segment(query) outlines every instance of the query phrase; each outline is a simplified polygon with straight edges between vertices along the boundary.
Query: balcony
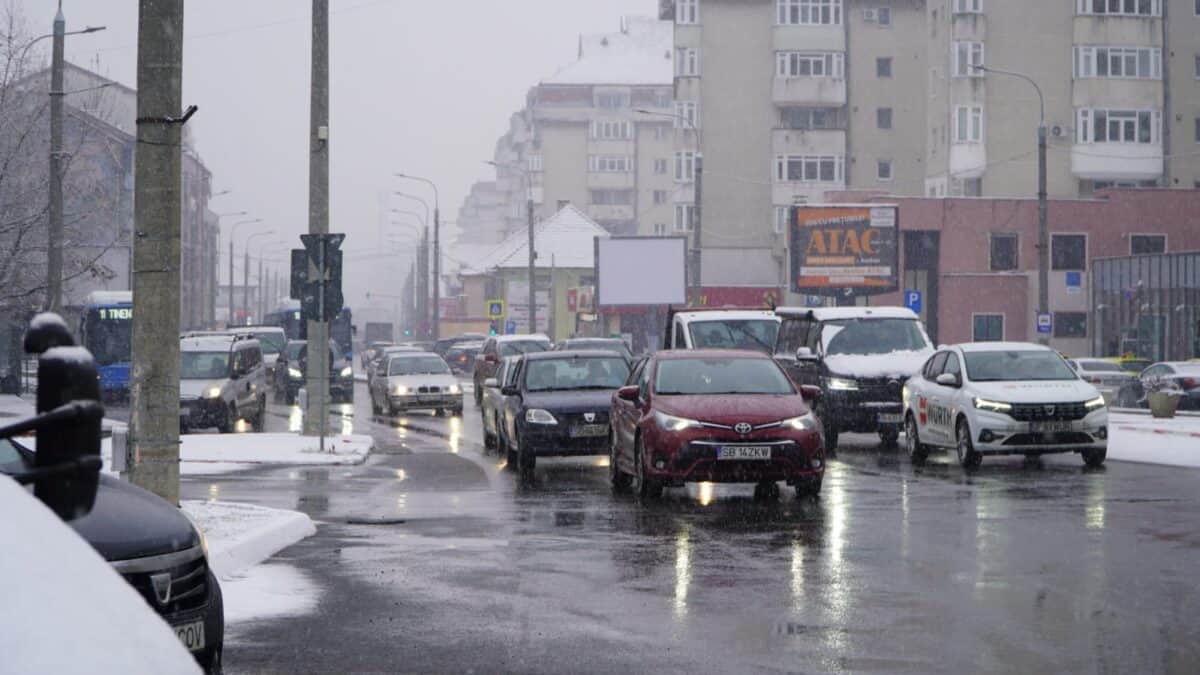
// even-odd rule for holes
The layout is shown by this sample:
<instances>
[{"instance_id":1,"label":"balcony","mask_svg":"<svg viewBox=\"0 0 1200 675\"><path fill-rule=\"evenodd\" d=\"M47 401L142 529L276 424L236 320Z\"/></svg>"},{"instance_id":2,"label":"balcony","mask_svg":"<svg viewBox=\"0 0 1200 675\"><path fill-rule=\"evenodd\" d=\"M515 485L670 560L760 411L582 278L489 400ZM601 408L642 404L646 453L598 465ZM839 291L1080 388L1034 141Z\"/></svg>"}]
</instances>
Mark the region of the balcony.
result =
<instances>
[{"instance_id":1,"label":"balcony","mask_svg":"<svg viewBox=\"0 0 1200 675\"><path fill-rule=\"evenodd\" d=\"M837 107L845 105L847 96L845 79L826 77L776 77L773 81L772 97L775 104L782 106L808 106Z\"/></svg>"},{"instance_id":2,"label":"balcony","mask_svg":"<svg viewBox=\"0 0 1200 675\"><path fill-rule=\"evenodd\" d=\"M986 144L977 142L975 143L954 143L950 144L949 171L954 177L964 179L979 178L983 176L987 166Z\"/></svg>"},{"instance_id":3,"label":"balcony","mask_svg":"<svg viewBox=\"0 0 1200 675\"><path fill-rule=\"evenodd\" d=\"M772 155L846 155L846 132L841 129L773 129L772 134Z\"/></svg>"},{"instance_id":4,"label":"balcony","mask_svg":"<svg viewBox=\"0 0 1200 675\"><path fill-rule=\"evenodd\" d=\"M1071 157L1071 168L1074 175L1082 179L1099 180L1153 180L1161 177L1163 173L1163 147L1160 143L1078 143L1072 146Z\"/></svg>"}]
</instances>

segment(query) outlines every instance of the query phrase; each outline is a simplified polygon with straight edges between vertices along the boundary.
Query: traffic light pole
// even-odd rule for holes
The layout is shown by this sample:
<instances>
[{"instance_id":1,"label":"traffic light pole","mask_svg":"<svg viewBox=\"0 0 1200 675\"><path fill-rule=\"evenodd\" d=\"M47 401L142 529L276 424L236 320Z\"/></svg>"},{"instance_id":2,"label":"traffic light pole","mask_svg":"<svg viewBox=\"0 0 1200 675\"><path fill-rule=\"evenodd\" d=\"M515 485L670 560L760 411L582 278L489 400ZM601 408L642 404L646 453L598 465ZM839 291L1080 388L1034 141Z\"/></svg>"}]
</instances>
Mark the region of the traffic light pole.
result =
<instances>
[{"instance_id":1,"label":"traffic light pole","mask_svg":"<svg viewBox=\"0 0 1200 675\"><path fill-rule=\"evenodd\" d=\"M310 128L309 221L309 234L324 235L329 232L329 45L329 0L312 0L312 16ZM322 451L328 424L327 409L329 362L329 327L323 310L307 321L306 398L304 416L304 431L307 436L319 435ZM322 244L318 261L321 269L313 270L314 265L310 262L309 271L318 275L309 279L324 279L324 248ZM324 303L323 282L320 294L321 311Z\"/></svg>"}]
</instances>

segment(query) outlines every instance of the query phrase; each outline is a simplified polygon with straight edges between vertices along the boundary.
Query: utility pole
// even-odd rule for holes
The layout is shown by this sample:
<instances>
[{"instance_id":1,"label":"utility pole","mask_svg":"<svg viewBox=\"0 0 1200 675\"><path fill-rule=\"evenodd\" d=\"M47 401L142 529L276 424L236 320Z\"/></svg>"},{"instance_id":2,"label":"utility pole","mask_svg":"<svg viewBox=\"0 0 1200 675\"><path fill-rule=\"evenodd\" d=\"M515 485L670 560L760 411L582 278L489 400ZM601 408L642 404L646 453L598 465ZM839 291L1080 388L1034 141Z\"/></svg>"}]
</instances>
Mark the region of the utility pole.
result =
<instances>
[{"instance_id":1,"label":"utility pole","mask_svg":"<svg viewBox=\"0 0 1200 675\"><path fill-rule=\"evenodd\" d=\"M703 182L703 160L702 147L695 153L695 201L693 214L694 258L693 302L698 306L702 295L702 206Z\"/></svg>"},{"instance_id":2,"label":"utility pole","mask_svg":"<svg viewBox=\"0 0 1200 675\"><path fill-rule=\"evenodd\" d=\"M49 215L47 265L47 294L45 306L48 311L61 313L62 301L63 257L63 123L65 20L60 1L53 25L53 31L50 97Z\"/></svg>"},{"instance_id":3,"label":"utility pole","mask_svg":"<svg viewBox=\"0 0 1200 675\"><path fill-rule=\"evenodd\" d=\"M182 163L181 156L182 126L194 111L193 107L180 118L182 103L182 66L184 23L184 0L139 0L135 185L133 260L133 292L135 300L132 336L131 407L128 441L133 451L131 482L155 493L174 505L179 503L179 361Z\"/></svg>"},{"instance_id":4,"label":"utility pole","mask_svg":"<svg viewBox=\"0 0 1200 675\"><path fill-rule=\"evenodd\" d=\"M536 277L535 263L537 255L535 248L534 204L532 196L532 186L530 178L526 172L528 191L526 208L527 214L528 246L528 253L529 317L529 335L537 334L536 321L537 312L536 307L536 287L535 283Z\"/></svg>"},{"instance_id":5,"label":"utility pole","mask_svg":"<svg viewBox=\"0 0 1200 675\"><path fill-rule=\"evenodd\" d=\"M329 0L312 0L312 15L310 117L309 234L326 235L329 231ZM329 365L329 325L324 316L324 292L318 317L309 317L307 328L306 407L304 414L304 433L310 436L320 436L322 452L328 424L327 411ZM320 270L315 270L310 259L309 270L324 275L326 261L322 257Z\"/></svg>"},{"instance_id":6,"label":"utility pole","mask_svg":"<svg viewBox=\"0 0 1200 675\"><path fill-rule=\"evenodd\" d=\"M248 242L244 253L243 278L243 288L242 299L243 301L241 306L242 312L248 315L250 311L248 277L250 265L249 245Z\"/></svg>"}]
</instances>

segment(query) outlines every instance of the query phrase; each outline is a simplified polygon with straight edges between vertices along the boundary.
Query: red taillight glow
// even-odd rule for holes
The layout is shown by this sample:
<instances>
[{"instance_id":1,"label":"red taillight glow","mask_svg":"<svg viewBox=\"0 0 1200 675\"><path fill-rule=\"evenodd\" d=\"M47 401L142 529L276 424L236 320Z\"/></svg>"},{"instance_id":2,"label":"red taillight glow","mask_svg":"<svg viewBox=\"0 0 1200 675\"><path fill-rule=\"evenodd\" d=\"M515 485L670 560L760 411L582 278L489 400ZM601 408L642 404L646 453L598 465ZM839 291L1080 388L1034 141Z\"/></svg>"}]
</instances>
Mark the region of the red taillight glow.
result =
<instances>
[{"instance_id":1,"label":"red taillight glow","mask_svg":"<svg viewBox=\"0 0 1200 675\"><path fill-rule=\"evenodd\" d=\"M1194 378L1182 378L1180 382L1181 386L1186 389L1194 388L1198 385L1198 381Z\"/></svg>"}]
</instances>

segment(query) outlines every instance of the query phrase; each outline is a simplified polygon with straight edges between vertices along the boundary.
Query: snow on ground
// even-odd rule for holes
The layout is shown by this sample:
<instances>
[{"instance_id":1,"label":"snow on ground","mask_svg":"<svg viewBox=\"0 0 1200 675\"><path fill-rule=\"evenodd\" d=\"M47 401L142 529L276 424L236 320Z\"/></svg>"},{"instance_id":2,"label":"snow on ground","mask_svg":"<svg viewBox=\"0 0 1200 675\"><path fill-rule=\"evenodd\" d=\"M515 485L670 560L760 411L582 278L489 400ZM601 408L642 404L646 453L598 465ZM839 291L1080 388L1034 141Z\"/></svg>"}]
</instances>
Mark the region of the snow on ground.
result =
<instances>
[{"instance_id":1,"label":"snow on ground","mask_svg":"<svg viewBox=\"0 0 1200 675\"><path fill-rule=\"evenodd\" d=\"M186 475L198 475L227 472L267 465L350 465L362 463L373 446L373 439L366 435L343 435L326 437L324 454L319 451L318 438L291 433L256 433L252 434L205 434L183 435L181 447L182 472Z\"/></svg>"},{"instance_id":2,"label":"snow on ground","mask_svg":"<svg viewBox=\"0 0 1200 675\"><path fill-rule=\"evenodd\" d=\"M1110 414L1108 460L1200 468L1200 417L1184 416L1168 419L1157 419L1144 415L1114 412Z\"/></svg>"},{"instance_id":3,"label":"snow on ground","mask_svg":"<svg viewBox=\"0 0 1200 675\"><path fill-rule=\"evenodd\" d=\"M271 563L251 568L232 580L222 581L221 587L224 595L225 618L227 626L250 621L309 613L315 609L320 597L320 590L305 573L289 565L280 563Z\"/></svg>"},{"instance_id":4,"label":"snow on ground","mask_svg":"<svg viewBox=\"0 0 1200 675\"><path fill-rule=\"evenodd\" d=\"M243 503L195 500L184 500L180 506L205 534L208 543L210 566L221 579L231 578L289 546L316 533L316 527L306 514L294 511L269 508Z\"/></svg>"}]
</instances>

